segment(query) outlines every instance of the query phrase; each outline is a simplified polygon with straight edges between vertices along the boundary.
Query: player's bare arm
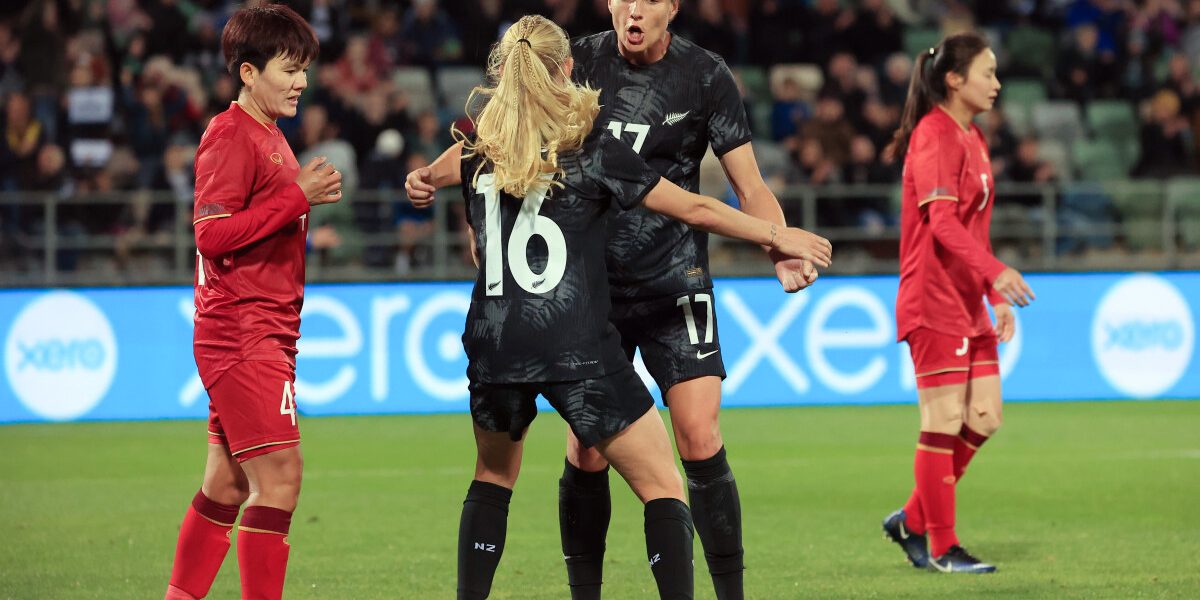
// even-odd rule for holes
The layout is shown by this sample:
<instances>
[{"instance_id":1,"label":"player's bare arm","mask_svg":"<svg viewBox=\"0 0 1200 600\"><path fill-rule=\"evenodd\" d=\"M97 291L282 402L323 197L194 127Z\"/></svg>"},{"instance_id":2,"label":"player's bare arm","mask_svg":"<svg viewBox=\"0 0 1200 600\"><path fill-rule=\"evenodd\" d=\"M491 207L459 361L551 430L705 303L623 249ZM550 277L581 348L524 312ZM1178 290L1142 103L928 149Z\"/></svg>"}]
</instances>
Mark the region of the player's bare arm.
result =
<instances>
[{"instance_id":1,"label":"player's bare arm","mask_svg":"<svg viewBox=\"0 0 1200 600\"><path fill-rule=\"evenodd\" d=\"M435 197L435 192L442 187L461 184L461 172L460 163L464 144L460 142L449 147L432 163L427 167L414 170L407 175L405 183L406 194L413 205L418 208L427 208L432 205Z\"/></svg>"},{"instance_id":2,"label":"player's bare arm","mask_svg":"<svg viewBox=\"0 0 1200 600\"><path fill-rule=\"evenodd\" d=\"M763 179L755 158L751 142L747 143L724 154L719 160L738 198L741 209L745 213L781 226L787 225L778 199ZM788 293L795 292L807 287L817 279L818 274L813 264L806 260L793 258L774 251L764 246L775 266L777 277Z\"/></svg>"},{"instance_id":3,"label":"player's bare arm","mask_svg":"<svg viewBox=\"0 0 1200 600\"><path fill-rule=\"evenodd\" d=\"M808 260L821 267L830 266L832 248L830 242L824 238L796 228L788 228L741 212L715 199L687 192L664 178L647 195L644 203L647 208L678 220L698 229L763 245L790 257Z\"/></svg>"}]
</instances>

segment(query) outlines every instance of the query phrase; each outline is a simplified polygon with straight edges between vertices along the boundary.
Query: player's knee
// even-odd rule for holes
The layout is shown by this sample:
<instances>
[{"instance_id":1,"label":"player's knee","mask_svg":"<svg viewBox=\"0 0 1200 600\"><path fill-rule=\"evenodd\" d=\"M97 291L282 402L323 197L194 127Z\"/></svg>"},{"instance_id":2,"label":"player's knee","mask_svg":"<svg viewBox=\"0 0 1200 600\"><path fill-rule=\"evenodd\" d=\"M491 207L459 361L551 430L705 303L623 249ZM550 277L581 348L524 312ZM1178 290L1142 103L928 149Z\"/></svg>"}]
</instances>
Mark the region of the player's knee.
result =
<instances>
[{"instance_id":1,"label":"player's knee","mask_svg":"<svg viewBox=\"0 0 1200 600\"><path fill-rule=\"evenodd\" d=\"M676 431L676 442L680 456L683 460L696 461L708 459L717 453L724 444L715 422L710 425L700 428L680 429Z\"/></svg>"},{"instance_id":2,"label":"player's knee","mask_svg":"<svg viewBox=\"0 0 1200 600\"><path fill-rule=\"evenodd\" d=\"M226 505L240 506L247 501L250 495L248 484L241 482L230 480L232 481L206 481L202 489L205 496L214 502Z\"/></svg>"},{"instance_id":3,"label":"player's knee","mask_svg":"<svg viewBox=\"0 0 1200 600\"><path fill-rule=\"evenodd\" d=\"M967 425L969 428L983 436L990 437L996 433L1003 424L1003 419L1001 411L996 411L980 414L975 412Z\"/></svg>"}]
</instances>

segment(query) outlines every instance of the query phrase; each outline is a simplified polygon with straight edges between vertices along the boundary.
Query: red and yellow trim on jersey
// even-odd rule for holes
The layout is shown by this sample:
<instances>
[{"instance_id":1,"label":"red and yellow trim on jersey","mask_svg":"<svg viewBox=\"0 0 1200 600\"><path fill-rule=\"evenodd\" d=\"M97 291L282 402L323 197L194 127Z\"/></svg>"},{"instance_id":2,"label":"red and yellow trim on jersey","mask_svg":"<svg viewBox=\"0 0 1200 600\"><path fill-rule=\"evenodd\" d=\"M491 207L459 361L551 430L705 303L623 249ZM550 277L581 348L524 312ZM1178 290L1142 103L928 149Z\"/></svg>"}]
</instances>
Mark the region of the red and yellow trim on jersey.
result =
<instances>
[{"instance_id":1,"label":"red and yellow trim on jersey","mask_svg":"<svg viewBox=\"0 0 1200 600\"><path fill-rule=\"evenodd\" d=\"M220 214L209 215L198 219L193 221L193 225L197 224L204 221L209 220L228 217L232 216L232 213L224 213Z\"/></svg>"},{"instance_id":2,"label":"red and yellow trim on jersey","mask_svg":"<svg viewBox=\"0 0 1200 600\"><path fill-rule=\"evenodd\" d=\"M231 455L236 456L243 453L258 449L276 445L296 443L300 442L299 438L296 439L265 443L243 449L236 452L232 452Z\"/></svg>"},{"instance_id":3,"label":"red and yellow trim on jersey","mask_svg":"<svg viewBox=\"0 0 1200 600\"><path fill-rule=\"evenodd\" d=\"M924 206L924 205L934 201L943 200L958 202L959 198L955 196L949 195L932 195L918 202L918 207Z\"/></svg>"},{"instance_id":4,"label":"red and yellow trim on jersey","mask_svg":"<svg viewBox=\"0 0 1200 600\"><path fill-rule=\"evenodd\" d=\"M216 432L209 430L208 435L216 437L225 438L225 434Z\"/></svg>"},{"instance_id":5,"label":"red and yellow trim on jersey","mask_svg":"<svg viewBox=\"0 0 1200 600\"><path fill-rule=\"evenodd\" d=\"M917 443L917 450L923 451L947 455L953 455L954 451L951 449L936 447L921 443Z\"/></svg>"},{"instance_id":6,"label":"red and yellow trim on jersey","mask_svg":"<svg viewBox=\"0 0 1200 600\"><path fill-rule=\"evenodd\" d=\"M235 525L232 522L228 523L221 522L204 515L198 512L195 513L200 516L206 520L223 527L231 528Z\"/></svg>"},{"instance_id":7,"label":"red and yellow trim on jersey","mask_svg":"<svg viewBox=\"0 0 1200 600\"><path fill-rule=\"evenodd\" d=\"M1000 364L998 360L987 360L983 361L979 361L971 362L970 365L973 366L996 365Z\"/></svg>"}]
</instances>

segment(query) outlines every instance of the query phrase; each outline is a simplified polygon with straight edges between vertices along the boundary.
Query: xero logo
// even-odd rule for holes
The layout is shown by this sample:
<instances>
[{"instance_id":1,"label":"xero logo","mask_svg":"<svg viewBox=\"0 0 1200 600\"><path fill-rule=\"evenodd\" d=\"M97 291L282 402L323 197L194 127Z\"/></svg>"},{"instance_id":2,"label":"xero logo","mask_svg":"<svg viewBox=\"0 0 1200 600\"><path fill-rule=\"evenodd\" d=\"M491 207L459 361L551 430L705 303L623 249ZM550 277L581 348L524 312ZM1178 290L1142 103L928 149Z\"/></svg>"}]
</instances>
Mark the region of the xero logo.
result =
<instances>
[{"instance_id":1,"label":"xero logo","mask_svg":"<svg viewBox=\"0 0 1200 600\"><path fill-rule=\"evenodd\" d=\"M1154 397L1170 390L1185 373L1192 356L1194 336L1193 318L1188 304L1177 288L1161 277L1147 274L1137 274L1121 280L1107 292L1101 301L1092 323L1092 349L1099 371L1115 389L1131 397Z\"/></svg>"},{"instance_id":2,"label":"xero logo","mask_svg":"<svg viewBox=\"0 0 1200 600\"><path fill-rule=\"evenodd\" d=\"M117 362L117 347L111 326L104 314L89 300L77 293L57 291L40 296L28 304L17 316L6 340L4 361L7 378L18 400L30 411L44 418L56 420L69 420L86 414L106 395L115 374Z\"/></svg>"}]
</instances>

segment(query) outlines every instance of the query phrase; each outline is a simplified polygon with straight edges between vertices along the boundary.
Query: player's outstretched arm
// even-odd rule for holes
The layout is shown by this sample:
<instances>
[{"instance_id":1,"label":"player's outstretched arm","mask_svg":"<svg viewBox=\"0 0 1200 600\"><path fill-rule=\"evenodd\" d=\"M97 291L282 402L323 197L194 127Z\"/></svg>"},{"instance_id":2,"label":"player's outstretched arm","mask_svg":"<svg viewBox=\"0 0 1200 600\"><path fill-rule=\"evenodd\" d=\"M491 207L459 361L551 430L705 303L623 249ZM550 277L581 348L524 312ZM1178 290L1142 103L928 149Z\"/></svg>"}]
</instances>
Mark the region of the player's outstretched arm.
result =
<instances>
[{"instance_id":1,"label":"player's outstretched arm","mask_svg":"<svg viewBox=\"0 0 1200 600\"><path fill-rule=\"evenodd\" d=\"M653 187L644 200L645 207L704 231L744 240L762 245L789 257L808 260L820 267L829 267L831 259L831 244L824 238L797 228L790 228L745 214L715 199L688 192L663 178Z\"/></svg>"},{"instance_id":2,"label":"player's outstretched arm","mask_svg":"<svg viewBox=\"0 0 1200 600\"><path fill-rule=\"evenodd\" d=\"M448 148L432 163L427 167L414 170L407 175L405 185L406 194L413 205L418 208L427 208L433 204L436 192L439 188L461 184L461 168L460 164L463 147L463 142L458 142Z\"/></svg>"},{"instance_id":3,"label":"player's outstretched arm","mask_svg":"<svg viewBox=\"0 0 1200 600\"><path fill-rule=\"evenodd\" d=\"M738 198L741 210L747 214L781 226L787 226L780 202L763 179L754 155L752 144L748 142L720 156L719 160ZM817 280L818 273L813 264L807 260L791 258L764 246L774 264L777 277L787 292L791 293L805 288Z\"/></svg>"}]
</instances>

